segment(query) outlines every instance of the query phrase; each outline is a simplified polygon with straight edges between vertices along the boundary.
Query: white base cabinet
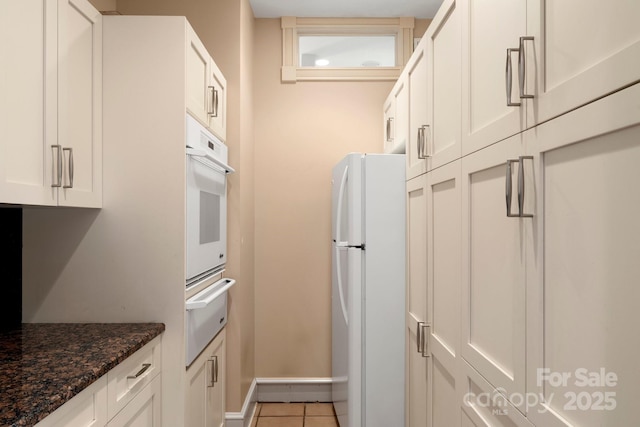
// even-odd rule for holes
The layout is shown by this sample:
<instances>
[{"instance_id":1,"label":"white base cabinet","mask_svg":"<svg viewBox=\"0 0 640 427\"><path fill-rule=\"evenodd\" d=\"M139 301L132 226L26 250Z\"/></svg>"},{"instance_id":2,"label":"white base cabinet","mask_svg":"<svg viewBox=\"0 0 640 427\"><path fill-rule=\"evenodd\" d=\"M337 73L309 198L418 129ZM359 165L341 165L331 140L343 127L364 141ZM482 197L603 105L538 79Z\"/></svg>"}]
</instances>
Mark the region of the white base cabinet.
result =
<instances>
[{"instance_id":1,"label":"white base cabinet","mask_svg":"<svg viewBox=\"0 0 640 427\"><path fill-rule=\"evenodd\" d=\"M3 0L0 5L0 114L0 203L59 206L102 207L102 15L86 0Z\"/></svg>"},{"instance_id":2,"label":"white base cabinet","mask_svg":"<svg viewBox=\"0 0 640 427\"><path fill-rule=\"evenodd\" d=\"M157 337L59 408L36 425L36 427L162 427L161 374L162 367L161 346L161 337Z\"/></svg>"},{"instance_id":3,"label":"white base cabinet","mask_svg":"<svg viewBox=\"0 0 640 427\"><path fill-rule=\"evenodd\" d=\"M223 427L225 422L225 369L226 333L224 328L187 369L186 382L186 397L185 426L194 427Z\"/></svg>"}]
</instances>

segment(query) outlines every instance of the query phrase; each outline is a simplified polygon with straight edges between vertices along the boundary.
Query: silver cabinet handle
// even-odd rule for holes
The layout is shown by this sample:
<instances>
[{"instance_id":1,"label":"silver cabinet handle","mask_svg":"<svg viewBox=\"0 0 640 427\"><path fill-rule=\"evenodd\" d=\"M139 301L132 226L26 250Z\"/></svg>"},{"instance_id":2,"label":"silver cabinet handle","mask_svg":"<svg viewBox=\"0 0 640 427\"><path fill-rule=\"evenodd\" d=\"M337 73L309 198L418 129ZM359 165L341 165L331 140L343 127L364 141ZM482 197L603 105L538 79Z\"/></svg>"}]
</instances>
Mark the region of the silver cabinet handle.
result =
<instances>
[{"instance_id":1,"label":"silver cabinet handle","mask_svg":"<svg viewBox=\"0 0 640 427\"><path fill-rule=\"evenodd\" d=\"M211 368L210 381L208 385L209 388L211 388L215 386L215 383L219 382L218 381L218 357L216 356L211 356L211 358L206 362L211 362Z\"/></svg>"},{"instance_id":2,"label":"silver cabinet handle","mask_svg":"<svg viewBox=\"0 0 640 427\"><path fill-rule=\"evenodd\" d=\"M417 352L420 353L422 352L422 339L421 337L423 329L422 327L424 323L425 322L417 321L417 326L416 330L417 338Z\"/></svg>"},{"instance_id":3,"label":"silver cabinet handle","mask_svg":"<svg viewBox=\"0 0 640 427\"><path fill-rule=\"evenodd\" d=\"M214 356L214 383L217 383L219 378L218 373L219 364L218 363L218 356Z\"/></svg>"},{"instance_id":4,"label":"silver cabinet handle","mask_svg":"<svg viewBox=\"0 0 640 427\"><path fill-rule=\"evenodd\" d=\"M391 142L395 139L392 137L392 133L391 131L392 127L393 117L389 117L387 120L387 124L386 129L387 134L386 138L387 142Z\"/></svg>"},{"instance_id":5,"label":"silver cabinet handle","mask_svg":"<svg viewBox=\"0 0 640 427\"><path fill-rule=\"evenodd\" d=\"M520 156L519 159L513 159L507 160L506 167L505 188L507 217L532 218L534 214L524 214L524 207L525 184L524 179L524 159L533 159L533 156ZM516 214L511 213L512 185L512 163L518 163L519 167L518 174L518 213Z\"/></svg>"},{"instance_id":6,"label":"silver cabinet handle","mask_svg":"<svg viewBox=\"0 0 640 427\"><path fill-rule=\"evenodd\" d=\"M519 212L519 216L523 218L532 218L534 214L524 214L524 197L525 193L524 170L524 160L526 159L533 160L533 156L520 156L518 162L519 162L518 185L518 198Z\"/></svg>"},{"instance_id":7,"label":"silver cabinet handle","mask_svg":"<svg viewBox=\"0 0 640 427\"><path fill-rule=\"evenodd\" d=\"M420 128L422 128L423 148L423 158L425 159L429 157L431 157L431 151L428 149L429 145L430 125L424 125Z\"/></svg>"},{"instance_id":8,"label":"silver cabinet handle","mask_svg":"<svg viewBox=\"0 0 640 427\"><path fill-rule=\"evenodd\" d=\"M209 115L213 117L218 117L218 92L215 86L208 86L208 88L212 90L212 100L211 98L212 111L208 112L208 116Z\"/></svg>"},{"instance_id":9,"label":"silver cabinet handle","mask_svg":"<svg viewBox=\"0 0 640 427\"><path fill-rule=\"evenodd\" d=\"M431 326L424 323L421 325L422 331L422 346L421 353L422 357L430 357L430 355L427 343L428 343L428 334L425 330Z\"/></svg>"},{"instance_id":10,"label":"silver cabinet handle","mask_svg":"<svg viewBox=\"0 0 640 427\"><path fill-rule=\"evenodd\" d=\"M512 66L511 56L512 52L519 51L519 49L515 48L507 48L506 68L506 72L505 76L506 80L506 88L507 106L519 106L522 104L519 102L511 102L512 83L512 79L513 75Z\"/></svg>"},{"instance_id":11,"label":"silver cabinet handle","mask_svg":"<svg viewBox=\"0 0 640 427\"><path fill-rule=\"evenodd\" d=\"M127 379L136 379L139 377L148 370L151 366L151 364L149 363L145 363L141 366L143 367L134 375L131 375L127 376Z\"/></svg>"},{"instance_id":12,"label":"silver cabinet handle","mask_svg":"<svg viewBox=\"0 0 640 427\"><path fill-rule=\"evenodd\" d=\"M425 159L431 156L427 152L427 131L430 126L428 125L423 125L418 128L417 142L418 146L418 154L417 152L418 159Z\"/></svg>"},{"instance_id":13,"label":"silver cabinet handle","mask_svg":"<svg viewBox=\"0 0 640 427\"><path fill-rule=\"evenodd\" d=\"M73 188L74 170L73 153L73 149L71 148L63 148L63 151L68 151L69 153L69 158L68 167L69 185L63 185L63 188Z\"/></svg>"},{"instance_id":14,"label":"silver cabinet handle","mask_svg":"<svg viewBox=\"0 0 640 427\"><path fill-rule=\"evenodd\" d=\"M511 213L512 188L512 163L516 163L519 161L510 159L506 163L505 189L506 203L506 217L519 217L520 215Z\"/></svg>"},{"instance_id":15,"label":"silver cabinet handle","mask_svg":"<svg viewBox=\"0 0 640 427\"><path fill-rule=\"evenodd\" d=\"M52 168L52 183L51 187L62 187L62 154L61 149L62 149L61 145L51 145L52 151L58 150L52 159L52 163L53 161L55 166L56 162L57 158L57 168ZM53 169L56 169L55 172Z\"/></svg>"},{"instance_id":16,"label":"silver cabinet handle","mask_svg":"<svg viewBox=\"0 0 640 427\"><path fill-rule=\"evenodd\" d=\"M526 69L525 54L524 41L533 41L535 37L529 36L524 36L519 38L519 47L518 51L519 53L518 58L519 78L519 82L520 98L527 99L534 98L534 95L525 94L525 83Z\"/></svg>"}]
</instances>

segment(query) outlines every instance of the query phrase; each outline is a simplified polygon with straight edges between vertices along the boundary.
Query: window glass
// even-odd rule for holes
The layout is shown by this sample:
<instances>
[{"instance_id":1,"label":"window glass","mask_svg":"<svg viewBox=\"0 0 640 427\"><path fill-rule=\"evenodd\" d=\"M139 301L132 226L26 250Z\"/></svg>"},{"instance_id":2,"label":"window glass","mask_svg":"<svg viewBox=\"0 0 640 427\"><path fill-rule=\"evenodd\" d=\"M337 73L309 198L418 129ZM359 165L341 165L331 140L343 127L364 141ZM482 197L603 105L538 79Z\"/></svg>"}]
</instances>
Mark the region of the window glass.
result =
<instances>
[{"instance_id":1,"label":"window glass","mask_svg":"<svg viewBox=\"0 0 640 427\"><path fill-rule=\"evenodd\" d=\"M298 39L299 67L338 67L342 68L359 67L396 67L396 35L300 35Z\"/></svg>"}]
</instances>

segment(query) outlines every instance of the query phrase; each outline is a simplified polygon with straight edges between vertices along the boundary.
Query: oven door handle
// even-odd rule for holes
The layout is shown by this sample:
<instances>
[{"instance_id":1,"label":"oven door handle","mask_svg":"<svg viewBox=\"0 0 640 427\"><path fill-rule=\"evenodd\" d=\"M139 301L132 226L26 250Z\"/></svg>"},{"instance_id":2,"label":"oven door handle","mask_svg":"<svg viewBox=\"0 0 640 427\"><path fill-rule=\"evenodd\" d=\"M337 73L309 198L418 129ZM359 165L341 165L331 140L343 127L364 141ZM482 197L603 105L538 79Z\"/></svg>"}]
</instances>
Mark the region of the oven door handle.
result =
<instances>
[{"instance_id":1,"label":"oven door handle","mask_svg":"<svg viewBox=\"0 0 640 427\"><path fill-rule=\"evenodd\" d=\"M227 278L224 278L202 291L197 294L186 301L186 310L194 310L204 308L225 292L236 283L236 280ZM209 295L207 295L209 288L218 286L217 285L222 282L227 282L227 283Z\"/></svg>"},{"instance_id":2,"label":"oven door handle","mask_svg":"<svg viewBox=\"0 0 640 427\"><path fill-rule=\"evenodd\" d=\"M216 165L220 167L224 170L226 174L233 173L236 171L232 167L205 152L205 151L188 147L186 149L186 153L188 156L199 157L203 157L212 162Z\"/></svg>"}]
</instances>

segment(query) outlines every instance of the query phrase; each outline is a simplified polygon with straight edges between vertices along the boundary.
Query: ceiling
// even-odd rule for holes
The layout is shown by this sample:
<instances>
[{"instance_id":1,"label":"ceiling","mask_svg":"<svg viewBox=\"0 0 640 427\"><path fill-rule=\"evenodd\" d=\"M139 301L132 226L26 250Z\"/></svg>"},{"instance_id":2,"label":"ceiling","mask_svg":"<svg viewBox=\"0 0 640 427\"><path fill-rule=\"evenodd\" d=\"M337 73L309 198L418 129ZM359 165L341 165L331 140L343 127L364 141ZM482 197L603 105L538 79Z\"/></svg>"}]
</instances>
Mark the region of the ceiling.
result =
<instances>
[{"instance_id":1,"label":"ceiling","mask_svg":"<svg viewBox=\"0 0 640 427\"><path fill-rule=\"evenodd\" d=\"M256 18L276 18L284 16L307 17L398 17L403 16L419 18L433 18L443 0L249 0Z\"/></svg>"}]
</instances>

